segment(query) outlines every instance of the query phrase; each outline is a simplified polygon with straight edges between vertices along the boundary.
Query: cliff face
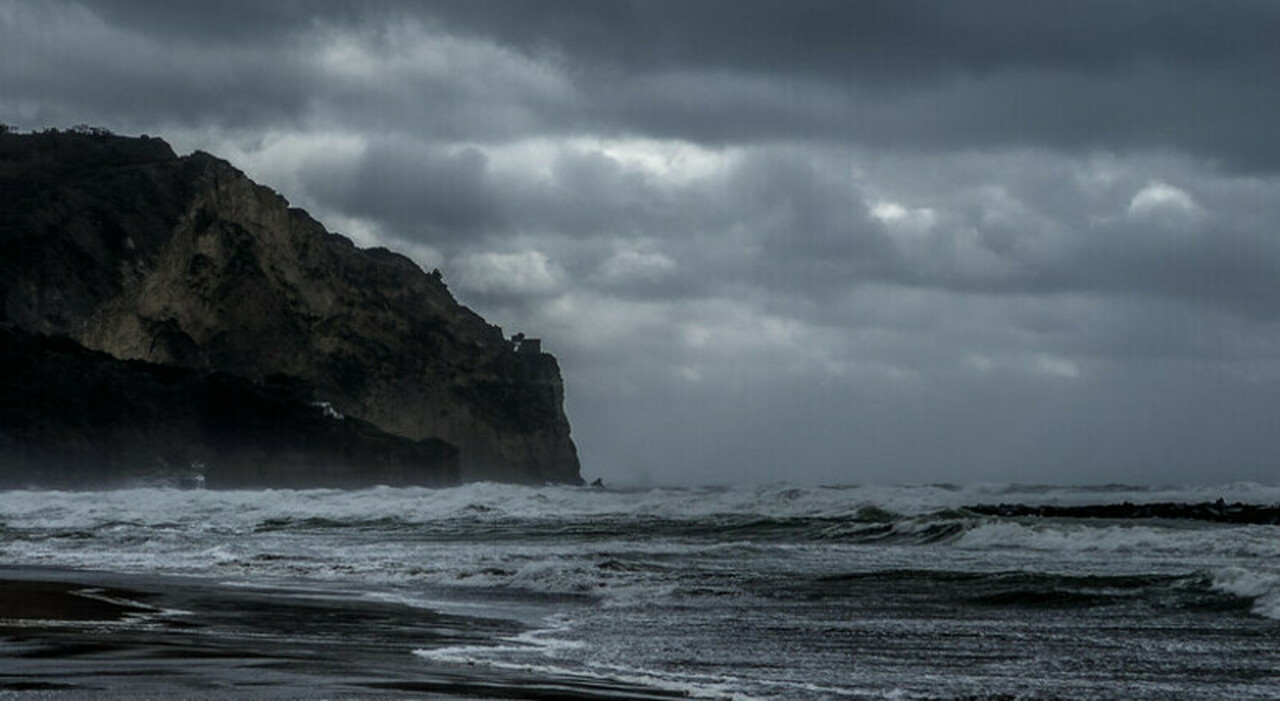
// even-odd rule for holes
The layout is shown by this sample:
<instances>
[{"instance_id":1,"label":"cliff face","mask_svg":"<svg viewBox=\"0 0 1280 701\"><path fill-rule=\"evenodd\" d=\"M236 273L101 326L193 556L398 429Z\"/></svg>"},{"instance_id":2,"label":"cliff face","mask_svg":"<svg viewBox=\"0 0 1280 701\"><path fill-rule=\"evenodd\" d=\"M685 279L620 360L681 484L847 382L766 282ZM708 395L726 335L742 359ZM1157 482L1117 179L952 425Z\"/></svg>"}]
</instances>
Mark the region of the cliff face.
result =
<instances>
[{"instance_id":1,"label":"cliff face","mask_svg":"<svg viewBox=\"0 0 1280 701\"><path fill-rule=\"evenodd\" d=\"M555 359L544 353L517 353L499 330L454 300L437 274L426 274L407 258L382 249L360 250L227 163L204 153L179 158L160 140L72 134L0 135L0 284L6 320L28 331L67 335L84 346L120 358L224 373L253 380L281 374L300 379L343 414L361 419L389 433L415 440L437 437L458 446L462 478L526 482L579 482L578 462L563 409L563 386Z\"/></svg>"},{"instance_id":2,"label":"cliff face","mask_svg":"<svg viewBox=\"0 0 1280 701\"><path fill-rule=\"evenodd\" d=\"M0 331L0 388L8 400L0 404L0 488L44 487L73 488L144 485L225 488L263 488L362 487L376 484L434 486L454 485L459 481L458 451L454 445L435 439L416 441L386 434L367 422L342 416L330 407L312 402L306 387L281 377L257 383L238 377L137 361L127 361L83 348L70 339L40 336L7 327Z\"/></svg>"}]
</instances>

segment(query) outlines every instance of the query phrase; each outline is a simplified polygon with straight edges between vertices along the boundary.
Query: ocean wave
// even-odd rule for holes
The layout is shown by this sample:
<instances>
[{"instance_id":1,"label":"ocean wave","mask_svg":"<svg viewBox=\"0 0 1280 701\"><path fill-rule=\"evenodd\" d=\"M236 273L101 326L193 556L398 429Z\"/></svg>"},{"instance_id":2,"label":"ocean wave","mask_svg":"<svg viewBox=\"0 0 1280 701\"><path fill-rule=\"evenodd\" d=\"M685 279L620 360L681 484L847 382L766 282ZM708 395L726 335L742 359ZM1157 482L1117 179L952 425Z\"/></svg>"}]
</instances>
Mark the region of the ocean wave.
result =
<instances>
[{"instance_id":1,"label":"ocean wave","mask_svg":"<svg viewBox=\"0 0 1280 701\"><path fill-rule=\"evenodd\" d=\"M641 668L614 666L606 672L589 670L563 662L559 664L531 658L528 644L519 640L514 645L498 646L459 646L444 648L422 648L412 651L416 656L431 662L457 665L469 668L480 667L532 675L536 679L546 679L584 686L598 692L616 691L620 698L649 699L687 698L718 699L725 701L764 701L764 697L758 697L742 693L741 689L746 683L742 678L679 674Z\"/></svg>"},{"instance_id":2,"label":"ocean wave","mask_svg":"<svg viewBox=\"0 0 1280 701\"><path fill-rule=\"evenodd\" d=\"M953 541L954 547L971 550L1018 550L1064 554L1107 554L1131 556L1221 556L1255 558L1280 558L1280 541L1275 536L1275 526L1219 526L1203 528L1184 528L1132 523L1119 524L1112 522L1023 522L992 518L966 531Z\"/></svg>"},{"instance_id":3,"label":"ocean wave","mask_svg":"<svg viewBox=\"0 0 1280 701\"><path fill-rule=\"evenodd\" d=\"M986 495L1001 498L1112 501L1139 488L1035 488L1000 485L953 486L610 490L569 487L530 487L482 483L449 489L190 491L153 489L106 492L0 492L0 558L11 564L187 574L246 579L306 578L590 597L611 606L758 591L797 573L827 575L847 560L880 569L940 561L957 570L1054 566L1085 572L1117 567L1166 572L1273 561L1280 556L1276 527L1136 521L1046 520L977 515L960 508ZM1259 611L1275 611L1275 598L1258 597ZM1151 500L1169 500L1170 490L1145 490ZM1196 487L1185 494L1202 500L1205 488ZM1216 487L1216 493L1259 486Z\"/></svg>"},{"instance_id":4,"label":"ocean wave","mask_svg":"<svg viewBox=\"0 0 1280 701\"><path fill-rule=\"evenodd\" d=\"M1265 572L1233 566L1219 569L1212 573L1211 586L1213 590L1252 600L1252 613L1263 617L1280 620L1280 572Z\"/></svg>"},{"instance_id":5,"label":"ocean wave","mask_svg":"<svg viewBox=\"0 0 1280 701\"><path fill-rule=\"evenodd\" d=\"M684 521L718 517L773 519L836 519L870 521L922 516L977 503L998 502L1056 505L1078 505L1129 502L1136 504L1165 502L1194 503L1224 501L1263 504L1280 503L1280 487L1248 483L1170 488L1108 487L1036 487L1012 485L951 485L825 487L691 488L626 491L559 486L537 487L484 483L444 489L378 487L360 490L271 490L237 491L142 489L101 492L0 492L0 520L10 527L91 528L114 522L152 526L205 524L213 528L246 530L283 527L333 527L345 525L427 524L449 519L491 522L606 517Z\"/></svg>"},{"instance_id":6,"label":"ocean wave","mask_svg":"<svg viewBox=\"0 0 1280 701\"><path fill-rule=\"evenodd\" d=\"M611 490L478 484L451 489L282 490L242 491L0 492L0 562L10 565L190 576L222 585L315 590L526 625L534 632L484 646L464 637L433 648L430 637L410 642L431 665L488 665L482 674L534 680L551 678L614 689L650 688L694 695L754 695L766 698L927 698L971 691L961 681L941 691L922 686L917 666L896 668L895 648L916 661L936 650L947 670L965 680L976 640L1014 664L996 669L1004 691L1034 695L1038 687L1018 681L1044 659L1071 659L1080 649L1153 660L1172 645L1219 650L1225 639L1260 667L1271 660L1255 649L1257 629L1269 635L1280 612L1280 527L1163 519L1122 521L981 515L962 508L974 503L1095 503L1235 500L1257 485L1172 490L1118 486L1083 489L998 485L950 486ZM848 685L851 652L872 676ZM1087 696L1082 687L1063 687L1066 696Z\"/></svg>"},{"instance_id":7,"label":"ocean wave","mask_svg":"<svg viewBox=\"0 0 1280 701\"><path fill-rule=\"evenodd\" d=\"M363 490L271 490L237 491L147 489L92 492L46 491L0 491L0 516L7 524L37 523L42 527L95 526L105 521L186 524L217 516L220 526L259 527L263 524L379 522L427 523L444 519L469 518L484 521L553 517L611 517L674 519L681 521L716 516L753 516L761 518L847 518L869 520L920 516L992 500L1014 503L1063 505L1119 503L1202 503L1219 499L1257 504L1280 503L1280 486L1246 484L1182 487L1034 487L1017 485L794 487L782 486L624 491L562 486L536 487L482 483L444 489L376 487Z\"/></svg>"}]
</instances>

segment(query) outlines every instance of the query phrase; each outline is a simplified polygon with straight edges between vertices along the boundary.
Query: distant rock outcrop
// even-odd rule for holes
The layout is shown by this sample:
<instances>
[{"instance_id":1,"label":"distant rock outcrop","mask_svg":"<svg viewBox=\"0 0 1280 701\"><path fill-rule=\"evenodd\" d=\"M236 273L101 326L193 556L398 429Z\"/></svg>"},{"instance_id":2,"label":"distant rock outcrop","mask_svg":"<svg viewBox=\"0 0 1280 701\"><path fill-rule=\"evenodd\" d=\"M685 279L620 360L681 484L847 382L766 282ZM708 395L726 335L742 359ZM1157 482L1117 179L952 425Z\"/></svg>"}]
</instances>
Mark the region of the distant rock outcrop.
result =
<instances>
[{"instance_id":1,"label":"distant rock outcrop","mask_svg":"<svg viewBox=\"0 0 1280 701\"><path fill-rule=\"evenodd\" d=\"M1087 505L1024 505L1020 504L976 505L964 507L968 511L983 515L1006 517L1121 519L1166 519L1211 521L1223 523L1280 525L1280 505L1264 505L1237 503L1228 504L1220 498L1217 502L1187 503L1162 502L1137 504L1129 502L1117 504Z\"/></svg>"},{"instance_id":2,"label":"distant rock outcrop","mask_svg":"<svg viewBox=\"0 0 1280 701\"><path fill-rule=\"evenodd\" d=\"M0 289L4 321L28 333L64 335L86 348L131 360L241 378L260 388L271 377L289 377L339 413L411 441L438 439L457 446L461 480L580 483L578 460L563 410L563 387L556 359L536 348L517 353L500 330L454 300L437 273L428 275L407 258L383 249L361 250L223 161L202 152L180 158L160 139L78 133L0 134Z\"/></svg>"}]
</instances>

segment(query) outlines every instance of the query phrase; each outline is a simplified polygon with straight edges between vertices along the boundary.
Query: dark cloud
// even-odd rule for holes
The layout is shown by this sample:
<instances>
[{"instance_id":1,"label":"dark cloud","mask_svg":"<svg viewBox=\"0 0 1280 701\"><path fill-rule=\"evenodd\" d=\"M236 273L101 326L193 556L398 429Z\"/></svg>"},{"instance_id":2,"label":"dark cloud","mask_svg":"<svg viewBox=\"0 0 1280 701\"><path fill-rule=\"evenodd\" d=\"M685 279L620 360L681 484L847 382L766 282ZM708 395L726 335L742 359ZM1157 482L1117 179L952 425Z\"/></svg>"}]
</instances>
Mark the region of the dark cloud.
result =
<instances>
[{"instance_id":1,"label":"dark cloud","mask_svg":"<svg viewBox=\"0 0 1280 701\"><path fill-rule=\"evenodd\" d=\"M759 2L379 2L304 3L84 2L82 23L43 47L40 38L13 27L7 64L20 58L24 69L6 80L6 90L47 119L82 112L126 124L126 105L142 105L182 123L234 124L355 120L397 131L430 129L447 138L505 138L532 130L547 133L641 134L719 143L805 139L924 151L1038 145L1061 149L1182 150L1244 170L1271 171L1280 163L1280 144L1268 134L1280 97L1269 83L1280 70L1280 11L1265 2L1215 2L1212 12L1154 2L1087 2L1045 6L1006 1L939 6L935 3ZM440 74L392 73L343 79L313 62L340 34L358 42L374 56L397 54L396 28L421 28L424 41L448 39L494 46L565 83L551 92L529 87L531 74L507 75L475 57ZM10 10L24 22L36 22L76 5ZM141 56L96 42L151 42L155 50Z\"/></svg>"},{"instance_id":2,"label":"dark cloud","mask_svg":"<svg viewBox=\"0 0 1280 701\"><path fill-rule=\"evenodd\" d=\"M264 125L293 122L303 113L315 87L305 67L305 61L274 44L233 47L202 42L189 44L163 33L148 34L107 22L89 9L76 5L9 3L0 8L0 81L4 95L0 100L6 119L33 128L89 122L131 132L160 124L214 124L227 128L261 129Z\"/></svg>"},{"instance_id":3,"label":"dark cloud","mask_svg":"<svg viewBox=\"0 0 1280 701\"><path fill-rule=\"evenodd\" d=\"M728 0L694 3L669 0L602 3L586 0L532 4L510 0L486 3L436 3L429 12L452 26L531 50L588 57L594 62L625 74L693 67L730 69L775 74L795 73L879 78L885 82L927 82L947 73L1000 71L1012 64L1055 70L1104 71L1145 59L1172 60L1184 65L1210 65L1241 60L1276 60L1280 54L1266 30L1280 20L1280 11L1267 5L1244 1L1215 4L1212 11L1175 7L1156 0L1118 3L1099 0L1047 6L1000 0L943 5L914 0L885 4L811 0L781 4L764 0Z\"/></svg>"},{"instance_id":4,"label":"dark cloud","mask_svg":"<svg viewBox=\"0 0 1280 701\"><path fill-rule=\"evenodd\" d=\"M161 0L95 0L75 3L91 11L105 23L147 36L166 38L177 45L261 46L264 41L275 41L307 32L318 24L357 27L385 19L392 4L377 0L355 3L344 0L278 0L264 3L251 0L228 0L216 3L204 3L191 0L168 2Z\"/></svg>"},{"instance_id":5,"label":"dark cloud","mask_svg":"<svg viewBox=\"0 0 1280 701\"><path fill-rule=\"evenodd\" d=\"M950 480L1091 481L1256 478L1279 445L1263 418L1280 397L1280 239L1280 145L1271 122L1279 111L1280 6L1258 2L937 2L577 1L69 1L36 3L0 0L0 121L26 128L91 123L219 153L362 243L390 245L443 272L457 296L505 328L543 336L566 370L570 415L588 470L625 483L645 473L660 481L795 480L807 481Z\"/></svg>"},{"instance_id":6,"label":"dark cloud","mask_svg":"<svg viewBox=\"0 0 1280 701\"><path fill-rule=\"evenodd\" d=\"M488 37L530 53L546 53L590 59L590 64L626 75L694 66L771 73L882 76L897 82L904 78L926 81L941 73L995 71L1013 65L1098 72L1144 60L1169 61L1184 67L1276 60L1280 55L1269 31L1280 21L1280 10L1267 3L1233 0L1188 9L1155 0L1117 2L1086 0L1068 5L1032 5L1014 0L983 0L959 5L907 0L888 4L803 0L782 4L765 0L723 0L689 3L678 0L550 0L534 4L516 0L465 2L410 0L279 0L270 3L230 0L213 5L192 0L98 0L83 3L109 22L148 34L168 35L195 42L256 43L259 39L305 30L319 24L359 28L402 17L422 17L467 34Z\"/></svg>"},{"instance_id":7,"label":"dark cloud","mask_svg":"<svg viewBox=\"0 0 1280 701\"><path fill-rule=\"evenodd\" d=\"M1280 10L1263 3L1239 2L1190 9L1161 2L1090 2L1048 5L1004 1L940 5L929 2L860 3L822 2L447 3L432 10L450 26L516 46L535 56L551 55L574 70L586 92L599 99L589 107L617 128L702 140L806 138L854 139L864 144L933 149L1038 143L1066 147L1091 146L1118 149L1183 148L1245 168L1273 169L1280 161L1280 148L1264 135L1280 99L1268 83L1280 68L1280 50L1272 38L1280 27Z\"/></svg>"},{"instance_id":8,"label":"dark cloud","mask_svg":"<svg viewBox=\"0 0 1280 701\"><path fill-rule=\"evenodd\" d=\"M501 225L503 221L502 203L488 180L486 155L473 148L448 149L427 145L375 141L355 161L336 168L308 172L303 175L303 183L312 196L354 216L365 217L385 222L404 235L427 241L447 240L452 237L474 235Z\"/></svg>"},{"instance_id":9,"label":"dark cloud","mask_svg":"<svg viewBox=\"0 0 1280 701\"><path fill-rule=\"evenodd\" d=\"M722 393L694 384L661 387L661 391L628 397L636 409L626 414L628 425L615 425L619 413L608 411L608 400L571 393L570 410L577 408L575 430L610 436L591 456L595 463L621 467L619 480L645 475L658 482L694 482L711 473L719 480L769 482L803 478L816 483L966 481L1000 481L1074 483L1107 483L1123 480L1164 483L1246 479L1268 482L1274 479L1267 446L1273 444L1266 418L1272 392L1246 380L1225 381L1196 372L1193 366L1165 365L1078 381L1031 375L993 380L873 381L809 386L804 394L787 390L788 378L759 377L750 392ZM680 436L682 440L653 440L653 436Z\"/></svg>"},{"instance_id":10,"label":"dark cloud","mask_svg":"<svg viewBox=\"0 0 1280 701\"><path fill-rule=\"evenodd\" d=\"M432 29L428 20L388 11L356 12L349 2L329 16L322 5L253 3L237 9L193 3L160 4L147 13L147 3L64 3L35 5L7 1L0 16L0 84L4 87L3 112L11 122L36 127L89 121L127 132L152 127L247 130L300 129L356 123L385 132L418 134L428 128L439 139L512 136L541 123L561 121L572 108L554 76L520 56L493 46L468 44Z\"/></svg>"}]
</instances>

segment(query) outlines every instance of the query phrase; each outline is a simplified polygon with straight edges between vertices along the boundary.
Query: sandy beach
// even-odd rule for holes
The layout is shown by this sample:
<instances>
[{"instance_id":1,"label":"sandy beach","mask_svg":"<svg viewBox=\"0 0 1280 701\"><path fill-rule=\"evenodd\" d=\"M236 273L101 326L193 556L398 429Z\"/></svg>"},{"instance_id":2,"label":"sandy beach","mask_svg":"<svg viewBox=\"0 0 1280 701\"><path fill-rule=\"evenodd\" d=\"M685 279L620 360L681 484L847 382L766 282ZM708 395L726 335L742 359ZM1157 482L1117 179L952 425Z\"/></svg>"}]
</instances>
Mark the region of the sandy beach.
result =
<instances>
[{"instance_id":1,"label":"sandy beach","mask_svg":"<svg viewBox=\"0 0 1280 701\"><path fill-rule=\"evenodd\" d=\"M585 678L554 678L511 670L478 669L473 677L429 664L411 651L432 646L491 644L522 631L519 622L452 615L325 590L230 587L199 579L123 575L67 570L0 568L0 698L77 699L132 699L161 698L242 699L485 698L518 699L618 699L671 698L672 694Z\"/></svg>"}]
</instances>

